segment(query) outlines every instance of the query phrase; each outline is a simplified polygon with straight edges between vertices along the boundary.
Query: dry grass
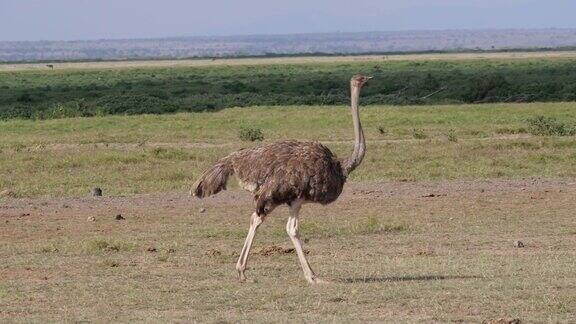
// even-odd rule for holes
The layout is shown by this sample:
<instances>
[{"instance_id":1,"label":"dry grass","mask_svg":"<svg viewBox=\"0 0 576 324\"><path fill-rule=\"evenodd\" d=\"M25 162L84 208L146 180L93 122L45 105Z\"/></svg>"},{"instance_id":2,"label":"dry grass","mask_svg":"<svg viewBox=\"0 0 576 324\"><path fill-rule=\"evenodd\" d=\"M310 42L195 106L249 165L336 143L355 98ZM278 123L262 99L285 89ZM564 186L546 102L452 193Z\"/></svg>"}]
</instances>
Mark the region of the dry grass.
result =
<instances>
[{"instance_id":1,"label":"dry grass","mask_svg":"<svg viewBox=\"0 0 576 324\"><path fill-rule=\"evenodd\" d=\"M303 235L312 265L321 274L336 281L330 285L312 287L305 282L284 230L288 210L281 208L268 219L257 236L248 275L258 283L244 284L236 283L234 265L246 231L251 204L246 193L231 190L201 203L179 193L118 198L41 200L10 200L0 211L0 254L3 260L0 273L0 321L149 321L203 322L272 321L354 322L360 321L427 322L477 322L501 318L519 318L527 322L576 321L576 263L573 211L576 207L574 182L528 181L488 181L484 182L357 184L349 186L341 200L327 207L307 206L303 210ZM119 222L113 218L120 210L126 219ZM513 241L524 241L525 248L514 248ZM197 213L200 205L208 210L204 213ZM96 222L87 221L86 216L95 216Z\"/></svg>"},{"instance_id":2,"label":"dry grass","mask_svg":"<svg viewBox=\"0 0 576 324\"><path fill-rule=\"evenodd\" d=\"M251 65L290 64L306 64L329 63L356 62L411 61L455 60L516 59L560 59L576 57L576 51L547 51L535 52L485 53L457 53L435 54L415 54L381 55L335 56L292 57L276 58L260 58L220 59L216 60L208 59L186 60L160 60L84 62L53 63L54 70L114 69L177 67L188 67ZM0 64L0 72L35 70L52 70L43 63L25 63L21 64Z\"/></svg>"},{"instance_id":3,"label":"dry grass","mask_svg":"<svg viewBox=\"0 0 576 324\"><path fill-rule=\"evenodd\" d=\"M9 189L18 197L47 197L85 196L93 186L103 187L105 195L125 195L187 189L197 176L214 161L237 149L258 144L243 142L238 138L238 131L247 124L262 130L266 142L290 138L323 141L341 157L350 154L352 147L352 130L350 116L345 107L262 107L229 109L218 112L151 116L117 116L39 121L0 121L0 191ZM531 116L540 115L550 116L569 123L576 122L574 103L557 104L441 106L425 107L364 107L362 114L368 145L368 153L361 168L351 176L351 181L410 181L460 179L512 178L537 176L555 178L576 176L576 143L573 137L543 137L520 133ZM456 142L447 137L447 132L457 138ZM385 127L386 133L381 135L380 127Z\"/></svg>"}]
</instances>

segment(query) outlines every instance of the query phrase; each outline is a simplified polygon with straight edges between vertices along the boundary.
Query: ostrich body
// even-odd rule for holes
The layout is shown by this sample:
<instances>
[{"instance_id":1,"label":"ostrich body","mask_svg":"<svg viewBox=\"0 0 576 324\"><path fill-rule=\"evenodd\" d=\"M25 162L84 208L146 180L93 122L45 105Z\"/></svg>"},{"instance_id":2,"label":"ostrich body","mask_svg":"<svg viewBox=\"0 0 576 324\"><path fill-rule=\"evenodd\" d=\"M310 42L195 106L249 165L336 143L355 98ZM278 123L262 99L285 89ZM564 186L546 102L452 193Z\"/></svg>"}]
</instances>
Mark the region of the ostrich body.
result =
<instances>
[{"instance_id":1,"label":"ostrich body","mask_svg":"<svg viewBox=\"0 0 576 324\"><path fill-rule=\"evenodd\" d=\"M221 159L211 168L206 171L194 185L191 192L195 196L201 198L213 195L225 189L228 178L235 173L241 187L249 191L254 195L255 211L252 215L249 231L236 266L240 281L246 281L245 271L250 249L257 229L268 215L279 205L286 204L290 207L290 214L286 227L287 232L293 243L307 281L314 283L322 282L312 270L303 251L298 230L299 212L303 203L312 203L329 204L337 199L341 193L347 177L361 162L365 153L365 140L359 117L358 104L361 87L372 77L357 75L351 78L351 107L355 136L355 144L353 153L348 159L340 160L325 146L317 142L303 142L292 140L282 141L258 147L240 150Z\"/></svg>"}]
</instances>

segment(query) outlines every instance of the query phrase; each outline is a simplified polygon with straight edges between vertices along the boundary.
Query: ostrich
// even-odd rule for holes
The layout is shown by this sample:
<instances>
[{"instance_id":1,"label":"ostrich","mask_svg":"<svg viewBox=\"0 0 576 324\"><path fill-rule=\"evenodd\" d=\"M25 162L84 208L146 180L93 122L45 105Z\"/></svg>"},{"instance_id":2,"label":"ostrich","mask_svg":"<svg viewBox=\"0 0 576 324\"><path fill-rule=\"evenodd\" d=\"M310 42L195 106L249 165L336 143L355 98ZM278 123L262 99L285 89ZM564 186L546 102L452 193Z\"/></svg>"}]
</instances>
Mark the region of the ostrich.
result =
<instances>
[{"instance_id":1,"label":"ostrich","mask_svg":"<svg viewBox=\"0 0 576 324\"><path fill-rule=\"evenodd\" d=\"M226 189L227 180L231 175L235 174L241 187L254 194L255 210L251 217L250 228L236 266L240 282L246 281L245 271L251 246L257 230L269 214L279 205L288 204L291 213L285 228L294 246L306 280L311 283L321 283L326 282L317 277L307 261L299 235L299 212L303 203L313 203L328 204L336 200L342 192L343 186L348 176L361 162L365 154L365 140L359 117L358 104L361 87L372 77L356 75L351 78L351 108L355 137L355 145L352 155L346 159L339 159L325 146L317 142L303 142L292 140L282 141L258 147L240 150L223 158L205 172L193 186L191 194L199 198L210 196Z\"/></svg>"}]
</instances>

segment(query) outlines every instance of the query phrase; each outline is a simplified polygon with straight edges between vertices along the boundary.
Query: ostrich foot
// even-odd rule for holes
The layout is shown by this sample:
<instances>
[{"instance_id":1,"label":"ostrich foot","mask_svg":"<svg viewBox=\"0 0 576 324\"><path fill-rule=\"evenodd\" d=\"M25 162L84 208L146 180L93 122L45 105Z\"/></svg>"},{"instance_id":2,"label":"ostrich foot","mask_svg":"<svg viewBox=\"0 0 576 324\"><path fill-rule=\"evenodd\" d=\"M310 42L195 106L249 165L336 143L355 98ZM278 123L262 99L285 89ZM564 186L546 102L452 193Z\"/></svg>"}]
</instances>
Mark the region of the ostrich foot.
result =
<instances>
[{"instance_id":1,"label":"ostrich foot","mask_svg":"<svg viewBox=\"0 0 576 324\"><path fill-rule=\"evenodd\" d=\"M247 279L245 275L243 270L238 270L238 278L240 282L246 282Z\"/></svg>"},{"instance_id":2,"label":"ostrich foot","mask_svg":"<svg viewBox=\"0 0 576 324\"><path fill-rule=\"evenodd\" d=\"M238 278L239 282L244 283L255 283L258 282L254 279L250 279L245 276L244 271L238 271Z\"/></svg>"}]
</instances>

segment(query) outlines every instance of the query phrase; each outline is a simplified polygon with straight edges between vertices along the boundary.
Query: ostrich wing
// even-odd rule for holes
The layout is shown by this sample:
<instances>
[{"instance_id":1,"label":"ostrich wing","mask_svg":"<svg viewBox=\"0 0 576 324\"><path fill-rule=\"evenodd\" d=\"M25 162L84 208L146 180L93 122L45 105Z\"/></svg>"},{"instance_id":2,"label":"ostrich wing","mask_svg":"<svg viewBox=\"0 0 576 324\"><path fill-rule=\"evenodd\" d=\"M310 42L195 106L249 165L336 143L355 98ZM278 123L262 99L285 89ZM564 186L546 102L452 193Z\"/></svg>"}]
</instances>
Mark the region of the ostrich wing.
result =
<instances>
[{"instance_id":1,"label":"ostrich wing","mask_svg":"<svg viewBox=\"0 0 576 324\"><path fill-rule=\"evenodd\" d=\"M289 203L297 199L301 199L325 204L333 201L340 195L345 179L340 163L328 148L319 143L313 142L283 141L259 147L238 151L229 156L235 173L244 188L254 192L258 211L264 211L284 203Z\"/></svg>"}]
</instances>

